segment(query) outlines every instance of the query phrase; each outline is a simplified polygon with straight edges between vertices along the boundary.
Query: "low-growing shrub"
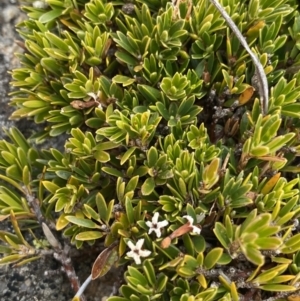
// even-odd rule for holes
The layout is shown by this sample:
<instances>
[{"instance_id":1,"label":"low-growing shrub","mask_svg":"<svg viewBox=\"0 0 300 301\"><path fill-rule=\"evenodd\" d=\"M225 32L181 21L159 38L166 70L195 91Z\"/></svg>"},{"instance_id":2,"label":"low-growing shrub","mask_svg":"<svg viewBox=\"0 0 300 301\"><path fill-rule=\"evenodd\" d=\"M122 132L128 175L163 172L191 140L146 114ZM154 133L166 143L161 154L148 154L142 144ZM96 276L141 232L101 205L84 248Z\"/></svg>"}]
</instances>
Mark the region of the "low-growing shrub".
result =
<instances>
[{"instance_id":1,"label":"low-growing shrub","mask_svg":"<svg viewBox=\"0 0 300 301\"><path fill-rule=\"evenodd\" d=\"M62 263L75 290L80 286L71 262L65 253L59 238L63 235L78 249L104 242L105 248L91 268L91 280L102 276L114 265L125 267L124 282L110 301L160 300L164 301L255 300L295 300L299 288L300 266L299 190L300 118L300 16L296 0L220 0L220 4L234 22L267 75L267 86L262 86L252 57L215 6L208 0L143 0L121 1L89 0L56 0L28 1L22 7L29 17L18 26L24 52L18 55L22 67L12 71L12 104L15 108L12 119L27 118L42 126L27 140L16 127L5 131L9 139L0 141L0 180L0 218L11 222L14 232L0 231L2 264L20 265L54 253ZM64 134L68 136L63 150L39 148L38 143ZM41 226L47 239L25 240L24 231L33 234ZM269 95L268 100L260 94L264 88ZM81 289L74 299L83 298Z\"/></svg>"}]
</instances>

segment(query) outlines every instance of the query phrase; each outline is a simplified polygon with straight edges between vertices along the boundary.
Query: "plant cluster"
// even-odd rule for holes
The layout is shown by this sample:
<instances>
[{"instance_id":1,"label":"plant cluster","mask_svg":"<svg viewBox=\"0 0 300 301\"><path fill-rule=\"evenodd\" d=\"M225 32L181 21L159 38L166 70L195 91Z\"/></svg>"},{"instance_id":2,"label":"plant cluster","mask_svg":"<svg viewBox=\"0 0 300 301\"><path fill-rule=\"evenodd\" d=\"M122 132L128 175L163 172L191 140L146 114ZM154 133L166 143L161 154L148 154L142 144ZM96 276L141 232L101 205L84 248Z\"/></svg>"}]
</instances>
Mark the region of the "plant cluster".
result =
<instances>
[{"instance_id":1,"label":"plant cluster","mask_svg":"<svg viewBox=\"0 0 300 301\"><path fill-rule=\"evenodd\" d=\"M18 266L54 252L70 275L75 272L56 236L64 235L78 249L104 242L105 248L96 260L91 271L91 280L102 276L114 265L125 265L126 271L118 295L110 297L110 301L141 301L285 300L298 295L300 272L300 180L299 176L300 134L300 15L296 0L219 0L222 6L239 29L264 68L270 88L267 112L262 113L254 65L248 53L209 0L145 0L123 1L89 0L57 0L25 1L23 8L29 18L17 26L25 52L18 55L22 66L12 71L12 104L15 108L12 119L28 118L44 127L27 140L16 127L6 130L7 140L0 141L0 218L11 222L14 232L0 231L2 257L0 263ZM68 133L64 150L38 148L33 144ZM44 228L46 239L36 238L36 228ZM80 285L74 276L70 276L73 287L77 291ZM24 239L25 231L32 235L32 240ZM73 299L85 298L80 293Z\"/></svg>"}]
</instances>

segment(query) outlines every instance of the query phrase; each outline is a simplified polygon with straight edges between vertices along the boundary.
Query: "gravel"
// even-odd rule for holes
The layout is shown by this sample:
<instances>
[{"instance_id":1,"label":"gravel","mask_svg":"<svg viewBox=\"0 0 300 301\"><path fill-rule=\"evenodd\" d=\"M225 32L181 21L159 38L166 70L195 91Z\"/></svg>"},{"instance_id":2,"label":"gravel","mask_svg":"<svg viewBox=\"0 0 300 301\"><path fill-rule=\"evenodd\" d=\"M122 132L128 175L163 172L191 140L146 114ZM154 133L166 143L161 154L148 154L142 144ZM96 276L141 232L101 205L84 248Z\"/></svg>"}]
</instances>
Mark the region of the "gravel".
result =
<instances>
[{"instance_id":1,"label":"gravel","mask_svg":"<svg viewBox=\"0 0 300 301\"><path fill-rule=\"evenodd\" d=\"M69 282L59 263L51 256L33 262L24 266L16 268L9 266L0 266L0 301L66 301L71 300L74 295ZM9 128L16 125L25 135L33 131L36 126L33 122L24 120L18 121L10 121L9 117L13 110L9 105L9 98L8 94L11 90L9 84L11 77L8 71L19 66L19 62L14 53L22 51L14 41L19 38L14 26L26 17L20 10L18 1L14 0L0 0L0 129L0 140L5 136L2 128ZM114 269L105 276L92 282L89 286L85 295L88 301L104 301L113 291L114 293L124 275L121 269ZM82 282L89 276L93 262L99 254L99 245L97 249L90 248L86 254L82 254L78 257L72 259L80 281ZM0 224L0 230L9 231L9 223L1 221ZM56 145L61 143L56 141Z\"/></svg>"}]
</instances>

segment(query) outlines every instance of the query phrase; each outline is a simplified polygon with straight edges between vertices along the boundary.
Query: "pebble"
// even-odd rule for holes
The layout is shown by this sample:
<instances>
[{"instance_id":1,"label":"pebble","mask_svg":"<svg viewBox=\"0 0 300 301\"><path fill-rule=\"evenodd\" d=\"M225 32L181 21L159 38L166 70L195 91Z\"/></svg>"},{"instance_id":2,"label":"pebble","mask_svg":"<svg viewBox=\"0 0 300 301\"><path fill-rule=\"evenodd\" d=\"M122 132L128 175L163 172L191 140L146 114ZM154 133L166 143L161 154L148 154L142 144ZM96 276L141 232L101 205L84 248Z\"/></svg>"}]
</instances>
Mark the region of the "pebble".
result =
<instances>
[{"instance_id":1,"label":"pebble","mask_svg":"<svg viewBox=\"0 0 300 301\"><path fill-rule=\"evenodd\" d=\"M2 12L2 14L4 22L8 23L9 22L16 18L20 15L20 9L16 6L7 6Z\"/></svg>"}]
</instances>

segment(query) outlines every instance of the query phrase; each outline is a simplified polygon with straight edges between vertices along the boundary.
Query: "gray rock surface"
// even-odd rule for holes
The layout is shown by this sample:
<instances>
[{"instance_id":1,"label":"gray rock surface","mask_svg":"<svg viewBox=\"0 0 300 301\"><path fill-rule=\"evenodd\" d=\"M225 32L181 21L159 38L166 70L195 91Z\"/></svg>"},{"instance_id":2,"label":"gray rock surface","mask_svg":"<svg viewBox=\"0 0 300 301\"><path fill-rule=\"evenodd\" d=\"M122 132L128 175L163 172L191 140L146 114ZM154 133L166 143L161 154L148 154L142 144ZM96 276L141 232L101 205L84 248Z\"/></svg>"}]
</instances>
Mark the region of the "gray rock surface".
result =
<instances>
[{"instance_id":1,"label":"gray rock surface","mask_svg":"<svg viewBox=\"0 0 300 301\"><path fill-rule=\"evenodd\" d=\"M19 268L14 268L11 266L0 266L0 301L66 301L71 300L74 295L69 282L65 274L61 269L61 264L51 256L31 263ZM22 51L15 42L18 37L14 26L26 16L20 12L18 0L0 0L0 140L5 136L3 130L4 127L8 128L12 126L16 126L24 133L30 134L36 126L33 122L24 120L18 121L10 121L9 117L14 108L9 106L9 98L8 94L10 90L9 83L11 79L8 71L19 66L19 62L14 53ZM93 281L88 288L86 293L87 301L102 301L114 291L122 278L122 270L114 270L101 279ZM87 278L90 273L93 261L98 257L99 249L92 253L92 249L87 253L72 259L79 278L82 282ZM0 222L0 230L9 230L9 224L5 222Z\"/></svg>"}]
</instances>

